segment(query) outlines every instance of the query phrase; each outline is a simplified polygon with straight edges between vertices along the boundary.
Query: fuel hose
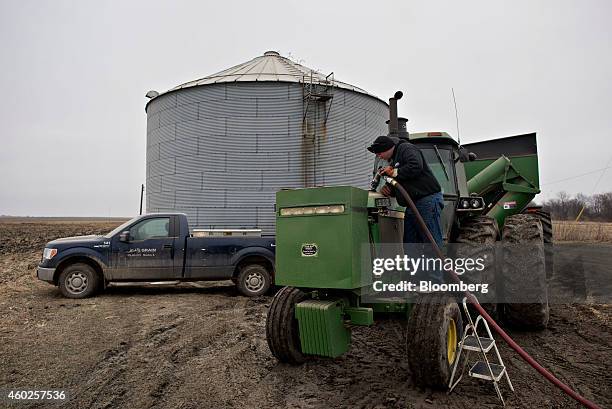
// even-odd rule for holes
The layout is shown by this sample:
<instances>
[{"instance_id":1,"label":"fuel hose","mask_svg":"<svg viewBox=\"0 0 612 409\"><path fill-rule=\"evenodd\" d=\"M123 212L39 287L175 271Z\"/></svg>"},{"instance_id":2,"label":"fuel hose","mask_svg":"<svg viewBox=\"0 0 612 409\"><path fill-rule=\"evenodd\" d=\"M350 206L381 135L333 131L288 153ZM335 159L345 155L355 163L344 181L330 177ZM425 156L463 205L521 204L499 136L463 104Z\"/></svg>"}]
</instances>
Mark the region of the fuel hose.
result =
<instances>
[{"instance_id":1,"label":"fuel hose","mask_svg":"<svg viewBox=\"0 0 612 409\"><path fill-rule=\"evenodd\" d=\"M472 294L466 291L465 295L467 299L479 313L489 324L519 356L538 372L549 381L579 403L588 408L599 409L599 406L580 395L562 382L536 361L513 340L489 315L483 308ZM399 191L402 195L415 216L421 230L432 245L437 257L441 259L446 259L438 246L427 226L407 191L393 178L386 176L385 180ZM451 270L450 275L456 283L460 281L457 274Z\"/></svg>"}]
</instances>

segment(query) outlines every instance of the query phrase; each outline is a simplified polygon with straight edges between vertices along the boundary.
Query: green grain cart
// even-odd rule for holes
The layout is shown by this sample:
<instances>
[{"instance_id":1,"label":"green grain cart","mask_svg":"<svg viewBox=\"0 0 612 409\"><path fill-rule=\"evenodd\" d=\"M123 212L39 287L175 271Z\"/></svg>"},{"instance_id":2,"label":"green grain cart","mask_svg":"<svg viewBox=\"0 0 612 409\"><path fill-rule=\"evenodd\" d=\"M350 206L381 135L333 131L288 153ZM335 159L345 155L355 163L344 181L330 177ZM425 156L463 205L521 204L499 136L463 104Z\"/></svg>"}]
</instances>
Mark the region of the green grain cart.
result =
<instances>
[{"instance_id":1,"label":"green grain cart","mask_svg":"<svg viewBox=\"0 0 612 409\"><path fill-rule=\"evenodd\" d=\"M390 302L366 303L364 299L372 284L362 272L363 263L377 256L376 245L382 243L401 243L403 230L403 208L379 193L346 186L283 190L276 193L276 256L275 283L283 287L275 296L268 313L266 328L268 344L273 355L281 362L300 364L309 356L337 357L349 350L351 339L351 325L372 325L378 313L395 314L408 319L408 359L415 380L425 386L442 388L447 386L463 330L462 314L455 297L446 293L420 294L423 302L415 303ZM508 243L535 246L526 263L535 268L542 267L546 258L543 243L551 241L550 216L538 209L529 209L528 205L539 190L538 163L535 133L461 146L445 132L410 134L409 141L418 145L443 189L445 204L442 216L444 242L486 246L501 241ZM536 289L542 294L537 303L487 306L511 324L531 327L545 327L548 321L546 287ZM515 278L513 285L524 285L526 260L518 263L509 256L503 263L504 276ZM391 98L390 136L398 136L397 101L402 95Z\"/></svg>"}]
</instances>

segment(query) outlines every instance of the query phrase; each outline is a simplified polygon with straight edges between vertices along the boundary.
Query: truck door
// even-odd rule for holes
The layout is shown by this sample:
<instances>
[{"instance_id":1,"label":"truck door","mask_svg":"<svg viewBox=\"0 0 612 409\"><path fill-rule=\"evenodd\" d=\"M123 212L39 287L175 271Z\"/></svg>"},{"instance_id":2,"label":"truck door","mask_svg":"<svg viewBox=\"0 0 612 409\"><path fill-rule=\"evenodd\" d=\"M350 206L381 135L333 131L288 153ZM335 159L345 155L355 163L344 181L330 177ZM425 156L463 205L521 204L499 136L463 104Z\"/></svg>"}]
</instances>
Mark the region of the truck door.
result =
<instances>
[{"instance_id":1,"label":"truck door","mask_svg":"<svg viewBox=\"0 0 612 409\"><path fill-rule=\"evenodd\" d=\"M167 280L180 278L182 271L182 257L180 263L175 261L175 246L179 244L180 238L176 236L175 217L168 216L152 217L141 220L129 227L129 242L123 242L113 239L113 245L114 259L116 263L115 273L112 279L119 280Z\"/></svg>"}]
</instances>

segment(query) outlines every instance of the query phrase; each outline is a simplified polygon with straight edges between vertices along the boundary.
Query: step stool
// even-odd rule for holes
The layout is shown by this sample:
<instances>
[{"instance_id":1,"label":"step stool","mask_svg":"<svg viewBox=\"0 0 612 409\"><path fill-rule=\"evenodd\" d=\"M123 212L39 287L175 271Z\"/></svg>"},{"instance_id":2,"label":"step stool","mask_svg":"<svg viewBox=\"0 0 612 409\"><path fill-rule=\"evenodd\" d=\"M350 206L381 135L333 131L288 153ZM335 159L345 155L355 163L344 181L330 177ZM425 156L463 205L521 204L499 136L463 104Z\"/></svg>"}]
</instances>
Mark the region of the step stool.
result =
<instances>
[{"instance_id":1,"label":"step stool","mask_svg":"<svg viewBox=\"0 0 612 409\"><path fill-rule=\"evenodd\" d=\"M481 354L482 360L474 363L469 370L469 376L493 382L496 392L504 407L505 403L499 385L500 381L504 376L511 391L515 391L513 387L490 329L485 319L480 315L473 321L467 306L467 298L463 298L462 304L468 321L464 334L459 346L459 351L454 363L453 369L449 383L449 389L448 394L450 394L462 379L466 368L469 363L470 352L476 352ZM460 360L463 351L468 351L461 368L461 372L455 381L455 377ZM478 325L482 323L486 331L487 336L480 336L478 333ZM487 354L494 349L497 358L497 362L491 362Z\"/></svg>"}]
</instances>

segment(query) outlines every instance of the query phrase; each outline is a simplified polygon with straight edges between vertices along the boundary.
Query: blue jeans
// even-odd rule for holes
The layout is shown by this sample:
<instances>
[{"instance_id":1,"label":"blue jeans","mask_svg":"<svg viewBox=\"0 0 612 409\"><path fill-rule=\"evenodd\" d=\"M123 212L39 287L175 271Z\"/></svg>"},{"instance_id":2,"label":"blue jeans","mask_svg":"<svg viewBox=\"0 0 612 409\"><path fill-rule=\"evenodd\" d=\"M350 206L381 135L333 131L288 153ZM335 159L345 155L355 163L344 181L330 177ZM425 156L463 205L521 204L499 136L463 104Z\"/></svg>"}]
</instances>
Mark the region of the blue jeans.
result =
<instances>
[{"instance_id":1,"label":"blue jeans","mask_svg":"<svg viewBox=\"0 0 612 409\"><path fill-rule=\"evenodd\" d=\"M406 208L404 222L404 234L403 239L405 247L405 253L413 257L418 257L420 253L429 258L438 258L426 235L422 232L415 215L410 208ZM443 239L441 223L441 215L444 204L442 192L439 192L419 199L414 203L439 248L443 250ZM428 276L432 281L441 283L443 280L443 271L428 271ZM423 247L419 250L416 246L410 246L411 243L423 243Z\"/></svg>"},{"instance_id":2,"label":"blue jeans","mask_svg":"<svg viewBox=\"0 0 612 409\"><path fill-rule=\"evenodd\" d=\"M443 244L441 221L441 213L444 206L444 202L442 193L438 192L415 201L415 205L436 242L438 247L442 248ZM426 235L422 232L415 215L410 208L406 208L404 222L404 234L403 239L404 243L430 243Z\"/></svg>"}]
</instances>

